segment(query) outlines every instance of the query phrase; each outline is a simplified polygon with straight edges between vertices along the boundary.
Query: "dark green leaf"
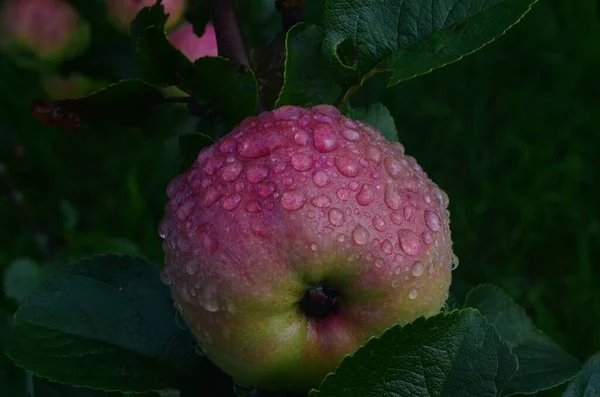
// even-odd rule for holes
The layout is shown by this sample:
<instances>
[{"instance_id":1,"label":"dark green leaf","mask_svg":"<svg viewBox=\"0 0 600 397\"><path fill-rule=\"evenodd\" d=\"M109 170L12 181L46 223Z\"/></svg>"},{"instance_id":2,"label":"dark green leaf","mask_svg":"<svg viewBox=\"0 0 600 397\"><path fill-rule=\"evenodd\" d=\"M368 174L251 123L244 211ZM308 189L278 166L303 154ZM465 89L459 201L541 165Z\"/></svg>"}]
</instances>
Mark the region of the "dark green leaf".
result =
<instances>
[{"instance_id":1,"label":"dark green leaf","mask_svg":"<svg viewBox=\"0 0 600 397\"><path fill-rule=\"evenodd\" d=\"M191 94L202 103L206 103L217 111L222 117L230 130L244 119L257 113L258 103L258 86L252 70L248 67L236 65L224 57L202 57L195 61L194 65L198 71Z\"/></svg>"},{"instance_id":2,"label":"dark green leaf","mask_svg":"<svg viewBox=\"0 0 600 397\"><path fill-rule=\"evenodd\" d=\"M517 373L504 391L504 395L523 393L532 393L551 388L567 381L577 374L580 368L580 364L577 359L564 351L545 335L541 331L537 330L523 309L515 303L513 299L499 288L491 285L482 285L472 290L467 296L464 307L473 307L478 309L498 331L502 340L510 346L512 352L519 358L519 368Z\"/></svg>"},{"instance_id":3,"label":"dark green leaf","mask_svg":"<svg viewBox=\"0 0 600 397\"><path fill-rule=\"evenodd\" d=\"M428 2L417 0L380 0L376 6L365 7L363 0L331 0L326 3L323 25L327 32L323 50L326 57L336 64L337 74L343 78L347 87L361 85L374 74L385 72L393 72L391 84L422 74L456 60L479 49L503 33L522 18L536 0L435 0Z\"/></svg>"},{"instance_id":4,"label":"dark green leaf","mask_svg":"<svg viewBox=\"0 0 600 397\"><path fill-rule=\"evenodd\" d=\"M306 23L311 24L321 25L323 20L325 9L326 1L320 0L306 0L305 11L304 9L305 19Z\"/></svg>"},{"instance_id":5,"label":"dark green leaf","mask_svg":"<svg viewBox=\"0 0 600 397\"><path fill-rule=\"evenodd\" d=\"M568 386L567 389L563 395L563 397L585 397L600 396L600 353L597 353L585 363L581 372Z\"/></svg>"},{"instance_id":6,"label":"dark green leaf","mask_svg":"<svg viewBox=\"0 0 600 397\"><path fill-rule=\"evenodd\" d=\"M389 111L385 106L379 103L376 103L367 108L353 108L348 105L344 107L344 114L353 119L362 121L373 126L383 133L386 139L392 142L398 142L398 133L395 125L394 120Z\"/></svg>"},{"instance_id":7,"label":"dark green leaf","mask_svg":"<svg viewBox=\"0 0 600 397\"><path fill-rule=\"evenodd\" d=\"M119 397L123 395L118 393L113 393L85 388L71 386L50 381L36 377L33 382L34 397L112 397Z\"/></svg>"},{"instance_id":8,"label":"dark green leaf","mask_svg":"<svg viewBox=\"0 0 600 397\"><path fill-rule=\"evenodd\" d=\"M130 35L132 42L135 46L139 39L144 33L144 31L151 27L155 27L163 31L168 17L165 12L163 4L156 3L150 7L145 7L140 10L131 24L130 31Z\"/></svg>"},{"instance_id":9,"label":"dark green leaf","mask_svg":"<svg viewBox=\"0 0 600 397\"><path fill-rule=\"evenodd\" d=\"M310 392L310 396L341 396L346 397L371 395L385 397L412 396L494 396L499 394L517 368L516 358L505 343L501 341L497 332L480 313L472 309L464 309L438 315L428 319L420 318L405 327L396 326L388 330L379 338L374 338L340 364L335 373L329 375L323 382L319 391Z\"/></svg>"},{"instance_id":10,"label":"dark green leaf","mask_svg":"<svg viewBox=\"0 0 600 397\"><path fill-rule=\"evenodd\" d=\"M201 133L196 134L190 134L179 136L179 142L181 158L181 171L187 170L196 160L201 149L210 145L214 142L211 137Z\"/></svg>"},{"instance_id":11,"label":"dark green leaf","mask_svg":"<svg viewBox=\"0 0 600 397\"><path fill-rule=\"evenodd\" d=\"M238 1L236 5L239 19L246 45L251 49L264 46L272 42L275 37L283 30L280 13L275 9L275 0L254 0L252 1Z\"/></svg>"},{"instance_id":12,"label":"dark green leaf","mask_svg":"<svg viewBox=\"0 0 600 397\"><path fill-rule=\"evenodd\" d=\"M320 104L335 104L340 100L344 90L333 78L329 71L329 67L323 57L321 50L325 34L321 28L315 25L297 24L287 33L286 46L287 57L285 65L284 85L275 107L286 105L296 105L308 107Z\"/></svg>"},{"instance_id":13,"label":"dark green leaf","mask_svg":"<svg viewBox=\"0 0 600 397\"><path fill-rule=\"evenodd\" d=\"M535 0L526 1L522 0L507 0L502 3L481 12L470 19L464 17L459 20L453 20L454 23L434 32L428 37L421 41L413 44L402 50L393 52L390 58L378 68L392 70L390 85L412 78L459 60L463 57L478 50L493 41L520 20L530 9Z\"/></svg>"},{"instance_id":14,"label":"dark green leaf","mask_svg":"<svg viewBox=\"0 0 600 397\"><path fill-rule=\"evenodd\" d=\"M166 36L162 26L149 26L142 30L143 22L151 23L139 16L134 24L138 24L139 33L136 37L136 59L145 79L155 84L166 86L175 86L194 97L202 105L215 109L225 121L229 130L246 117L256 114L258 105L258 88L256 80L250 68L234 64L226 58L216 57L202 57L193 63L181 52L172 46ZM147 12L155 11L156 5Z\"/></svg>"},{"instance_id":15,"label":"dark green leaf","mask_svg":"<svg viewBox=\"0 0 600 397\"><path fill-rule=\"evenodd\" d=\"M95 256L64 268L38 289L16 313L12 331L5 345L7 355L17 363L41 376L60 382L106 390L137 391L157 390L169 387L188 377L202 378L205 361L195 354L195 342L190 333L176 327L175 312L168 288L159 281L159 268L143 259L109 255Z\"/></svg>"}]
</instances>

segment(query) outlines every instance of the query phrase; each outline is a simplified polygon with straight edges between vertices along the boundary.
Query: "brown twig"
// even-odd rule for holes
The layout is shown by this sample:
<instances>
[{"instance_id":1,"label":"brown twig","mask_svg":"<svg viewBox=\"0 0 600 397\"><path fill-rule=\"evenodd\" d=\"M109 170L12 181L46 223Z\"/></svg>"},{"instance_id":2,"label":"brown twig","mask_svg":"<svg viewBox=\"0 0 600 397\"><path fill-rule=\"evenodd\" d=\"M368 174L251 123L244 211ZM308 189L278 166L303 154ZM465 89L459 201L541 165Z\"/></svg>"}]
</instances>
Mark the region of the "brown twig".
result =
<instances>
[{"instance_id":1,"label":"brown twig","mask_svg":"<svg viewBox=\"0 0 600 397\"><path fill-rule=\"evenodd\" d=\"M281 12L282 18L282 22L285 33L293 26L298 23L304 21L304 11L306 0L276 0L276 8Z\"/></svg>"},{"instance_id":2,"label":"brown twig","mask_svg":"<svg viewBox=\"0 0 600 397\"><path fill-rule=\"evenodd\" d=\"M213 11L212 12L212 20L215 30L219 55L227 58L234 62L244 66L250 66L249 56L243 39L235 7L235 0L212 0Z\"/></svg>"}]
</instances>

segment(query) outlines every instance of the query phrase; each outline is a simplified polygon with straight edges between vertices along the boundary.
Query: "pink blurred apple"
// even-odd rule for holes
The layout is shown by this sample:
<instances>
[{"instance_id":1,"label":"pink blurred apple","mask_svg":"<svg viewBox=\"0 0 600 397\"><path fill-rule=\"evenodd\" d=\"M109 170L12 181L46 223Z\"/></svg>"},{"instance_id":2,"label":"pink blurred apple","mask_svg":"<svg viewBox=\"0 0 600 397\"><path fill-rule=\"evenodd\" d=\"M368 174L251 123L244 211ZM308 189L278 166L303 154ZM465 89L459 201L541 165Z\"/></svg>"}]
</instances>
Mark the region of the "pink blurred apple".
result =
<instances>
[{"instance_id":1,"label":"pink blurred apple","mask_svg":"<svg viewBox=\"0 0 600 397\"><path fill-rule=\"evenodd\" d=\"M209 23L206 27L203 35L199 37L194 33L192 24L186 23L177 28L168 35L169 41L192 61L205 56L218 56L217 42L213 25Z\"/></svg>"}]
</instances>

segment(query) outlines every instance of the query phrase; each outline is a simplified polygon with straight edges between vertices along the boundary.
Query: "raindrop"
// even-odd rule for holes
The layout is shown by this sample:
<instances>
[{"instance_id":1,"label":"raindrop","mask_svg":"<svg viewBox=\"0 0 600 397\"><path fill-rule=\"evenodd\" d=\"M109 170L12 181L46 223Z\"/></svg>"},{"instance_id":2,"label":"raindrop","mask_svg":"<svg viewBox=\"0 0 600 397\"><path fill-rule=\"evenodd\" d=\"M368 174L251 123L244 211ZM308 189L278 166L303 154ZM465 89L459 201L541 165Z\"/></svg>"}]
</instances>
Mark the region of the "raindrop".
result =
<instances>
[{"instance_id":1,"label":"raindrop","mask_svg":"<svg viewBox=\"0 0 600 397\"><path fill-rule=\"evenodd\" d=\"M352 159L348 157L337 157L335 160L335 164L340 173L345 176L350 177L356 177L359 172L359 165Z\"/></svg>"},{"instance_id":2,"label":"raindrop","mask_svg":"<svg viewBox=\"0 0 600 397\"><path fill-rule=\"evenodd\" d=\"M258 188L258 192L261 196L266 198L271 196L274 192L276 188L275 184L271 182L265 182L260 184Z\"/></svg>"},{"instance_id":3,"label":"raindrop","mask_svg":"<svg viewBox=\"0 0 600 397\"><path fill-rule=\"evenodd\" d=\"M224 181L228 182L232 182L236 180L239 176L241 173L243 169L243 165L237 162L229 164L228 165L224 167L221 173L221 176Z\"/></svg>"},{"instance_id":4,"label":"raindrop","mask_svg":"<svg viewBox=\"0 0 600 397\"><path fill-rule=\"evenodd\" d=\"M312 251L315 252L317 251L318 247L316 243L312 243L311 246L310 245Z\"/></svg>"},{"instance_id":5,"label":"raindrop","mask_svg":"<svg viewBox=\"0 0 600 397\"><path fill-rule=\"evenodd\" d=\"M234 210L239 204L240 203L242 199L241 195L236 193L225 197L222 205L225 210L230 211Z\"/></svg>"},{"instance_id":6,"label":"raindrop","mask_svg":"<svg viewBox=\"0 0 600 397\"><path fill-rule=\"evenodd\" d=\"M375 260L374 264L377 268L381 268L384 264L383 260L379 258Z\"/></svg>"},{"instance_id":7,"label":"raindrop","mask_svg":"<svg viewBox=\"0 0 600 397\"><path fill-rule=\"evenodd\" d=\"M418 289L414 288L411 288L409 291L408 295L411 300L412 300L416 299L419 293Z\"/></svg>"},{"instance_id":8,"label":"raindrop","mask_svg":"<svg viewBox=\"0 0 600 397\"><path fill-rule=\"evenodd\" d=\"M385 190L384 197L384 201L385 203L390 209L395 210L399 209L401 205L402 201L402 199L399 193L398 193L393 185L387 185Z\"/></svg>"},{"instance_id":9,"label":"raindrop","mask_svg":"<svg viewBox=\"0 0 600 397\"><path fill-rule=\"evenodd\" d=\"M204 289L203 293L204 295L203 306L207 311L212 312L217 312L219 309L217 298L217 291L215 285L207 285Z\"/></svg>"},{"instance_id":10,"label":"raindrop","mask_svg":"<svg viewBox=\"0 0 600 397\"><path fill-rule=\"evenodd\" d=\"M290 190L292 191L287 191L283 193L281 200L283 208L289 211L294 211L299 209L303 207L306 202L306 198L304 194L300 191L294 190Z\"/></svg>"},{"instance_id":11,"label":"raindrop","mask_svg":"<svg viewBox=\"0 0 600 397\"><path fill-rule=\"evenodd\" d=\"M404 221L404 217L398 212L393 212L390 215L391 220L392 218L392 222L398 225L401 225Z\"/></svg>"},{"instance_id":12,"label":"raindrop","mask_svg":"<svg viewBox=\"0 0 600 397\"><path fill-rule=\"evenodd\" d=\"M330 205L331 201L329 197L325 195L321 195L317 197L316 197L311 200L311 204L316 207L321 208L328 208Z\"/></svg>"},{"instance_id":13,"label":"raindrop","mask_svg":"<svg viewBox=\"0 0 600 397\"><path fill-rule=\"evenodd\" d=\"M424 243L428 245L432 243L433 241L433 235L428 231L424 231L422 234L422 239Z\"/></svg>"},{"instance_id":14,"label":"raindrop","mask_svg":"<svg viewBox=\"0 0 600 397\"><path fill-rule=\"evenodd\" d=\"M364 184L359 192L356 197L358 204L363 206L367 206L372 203L375 197L375 194L371 186L367 184Z\"/></svg>"},{"instance_id":15,"label":"raindrop","mask_svg":"<svg viewBox=\"0 0 600 397\"><path fill-rule=\"evenodd\" d=\"M206 193L202 201L202 204L204 208L208 208L211 206L221 198L222 194L222 192L218 190L209 188L206 192Z\"/></svg>"},{"instance_id":16,"label":"raindrop","mask_svg":"<svg viewBox=\"0 0 600 397\"><path fill-rule=\"evenodd\" d=\"M250 213L258 213L260 212L262 208L260 203L256 200L251 200L246 206L246 211Z\"/></svg>"},{"instance_id":17,"label":"raindrop","mask_svg":"<svg viewBox=\"0 0 600 397\"><path fill-rule=\"evenodd\" d=\"M403 174L404 168L400 162L394 159L388 157L384 159L384 165L386 169L387 172L391 178L396 179L400 178Z\"/></svg>"},{"instance_id":18,"label":"raindrop","mask_svg":"<svg viewBox=\"0 0 600 397\"><path fill-rule=\"evenodd\" d=\"M438 215L435 213L431 211L427 210L424 215L425 221L427 225L432 231L437 232L441 227L441 221Z\"/></svg>"},{"instance_id":19,"label":"raindrop","mask_svg":"<svg viewBox=\"0 0 600 397\"><path fill-rule=\"evenodd\" d=\"M404 217L407 221L410 221L413 217L415 212L415 208L411 206L406 206L404 209L403 213Z\"/></svg>"},{"instance_id":20,"label":"raindrop","mask_svg":"<svg viewBox=\"0 0 600 397\"><path fill-rule=\"evenodd\" d=\"M435 270L435 267L433 262L431 262L428 266L427 270L428 274L433 274Z\"/></svg>"},{"instance_id":21,"label":"raindrop","mask_svg":"<svg viewBox=\"0 0 600 397\"><path fill-rule=\"evenodd\" d=\"M415 256L419 254L421 250L421 243L419 238L412 230L408 229L398 229L398 235L400 246L405 253L411 256Z\"/></svg>"},{"instance_id":22,"label":"raindrop","mask_svg":"<svg viewBox=\"0 0 600 397\"><path fill-rule=\"evenodd\" d=\"M256 183L262 182L268 176L269 172L269 168L265 166L255 165L250 167L249 167L246 174L246 178L247 178L249 182Z\"/></svg>"},{"instance_id":23,"label":"raindrop","mask_svg":"<svg viewBox=\"0 0 600 397\"><path fill-rule=\"evenodd\" d=\"M330 125L320 124L313 127L314 133L314 143L315 147L319 152L326 153L333 151L337 148L337 142L336 137Z\"/></svg>"},{"instance_id":24,"label":"raindrop","mask_svg":"<svg viewBox=\"0 0 600 397\"><path fill-rule=\"evenodd\" d=\"M324 171L319 170L313 173L312 177L314 184L318 187L323 187L327 186L330 182L331 179L329 175Z\"/></svg>"},{"instance_id":25,"label":"raindrop","mask_svg":"<svg viewBox=\"0 0 600 397\"><path fill-rule=\"evenodd\" d=\"M366 150L366 156L368 160L378 165L381 161L381 152L377 148L373 146L369 146Z\"/></svg>"},{"instance_id":26,"label":"raindrop","mask_svg":"<svg viewBox=\"0 0 600 397\"><path fill-rule=\"evenodd\" d=\"M377 215L373 218L372 223L373 225L376 230L381 231L385 230L386 223L385 222L379 215Z\"/></svg>"},{"instance_id":27,"label":"raindrop","mask_svg":"<svg viewBox=\"0 0 600 397\"><path fill-rule=\"evenodd\" d=\"M294 135L294 139L297 144L301 146L307 146L310 141L310 137L306 131L299 131Z\"/></svg>"},{"instance_id":28,"label":"raindrop","mask_svg":"<svg viewBox=\"0 0 600 397\"><path fill-rule=\"evenodd\" d=\"M413 266L411 271L413 276L416 277L420 277L424 272L424 265L420 262L417 261Z\"/></svg>"},{"instance_id":29,"label":"raindrop","mask_svg":"<svg viewBox=\"0 0 600 397\"><path fill-rule=\"evenodd\" d=\"M341 135L347 140L352 142L359 141L360 139L360 133L357 131L353 129L349 128L343 128L341 131Z\"/></svg>"},{"instance_id":30,"label":"raindrop","mask_svg":"<svg viewBox=\"0 0 600 397\"><path fill-rule=\"evenodd\" d=\"M337 191L337 195L339 199L345 201L349 199L349 194L350 194L348 190L343 188L341 188Z\"/></svg>"},{"instance_id":31,"label":"raindrop","mask_svg":"<svg viewBox=\"0 0 600 397\"><path fill-rule=\"evenodd\" d=\"M293 168L297 171L301 172L306 171L312 168L313 164L313 160L311 156L306 154L295 154L291 159L290 161Z\"/></svg>"},{"instance_id":32,"label":"raindrop","mask_svg":"<svg viewBox=\"0 0 600 397\"><path fill-rule=\"evenodd\" d=\"M452 257L452 268L450 269L455 270L459 265L459 259L453 252Z\"/></svg>"},{"instance_id":33,"label":"raindrop","mask_svg":"<svg viewBox=\"0 0 600 397\"><path fill-rule=\"evenodd\" d=\"M342 211L336 208L332 208L329 212L328 214L328 218L330 222L333 226L340 226L344 223L345 217Z\"/></svg>"},{"instance_id":34,"label":"raindrop","mask_svg":"<svg viewBox=\"0 0 600 397\"><path fill-rule=\"evenodd\" d=\"M350 190L355 191L357 191L359 186L358 182L354 181L351 181L348 186Z\"/></svg>"},{"instance_id":35,"label":"raindrop","mask_svg":"<svg viewBox=\"0 0 600 397\"><path fill-rule=\"evenodd\" d=\"M387 239L386 239L381 243L381 247L382 251L386 254L391 254L393 251L393 244Z\"/></svg>"},{"instance_id":36,"label":"raindrop","mask_svg":"<svg viewBox=\"0 0 600 397\"><path fill-rule=\"evenodd\" d=\"M197 264L196 260L192 260L185 264L185 270L187 274L192 275L196 273L198 269L198 262Z\"/></svg>"},{"instance_id":37,"label":"raindrop","mask_svg":"<svg viewBox=\"0 0 600 397\"><path fill-rule=\"evenodd\" d=\"M352 235L352 237L354 242L359 245L363 245L367 243L370 236L369 232L365 228L360 225L359 225L353 230Z\"/></svg>"}]
</instances>

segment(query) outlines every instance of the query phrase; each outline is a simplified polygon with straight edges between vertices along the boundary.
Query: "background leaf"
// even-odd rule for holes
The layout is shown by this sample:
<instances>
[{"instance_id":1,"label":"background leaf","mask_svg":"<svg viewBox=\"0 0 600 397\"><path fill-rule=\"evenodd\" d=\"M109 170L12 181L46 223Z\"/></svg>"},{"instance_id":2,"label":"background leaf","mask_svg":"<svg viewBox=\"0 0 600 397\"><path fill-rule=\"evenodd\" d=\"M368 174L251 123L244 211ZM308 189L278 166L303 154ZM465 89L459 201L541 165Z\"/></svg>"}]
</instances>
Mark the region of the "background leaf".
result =
<instances>
[{"instance_id":1,"label":"background leaf","mask_svg":"<svg viewBox=\"0 0 600 397\"><path fill-rule=\"evenodd\" d=\"M584 365L582 370L575 380L572 381L563 395L565 397L591 397L600 395L600 352L587 361Z\"/></svg>"},{"instance_id":2,"label":"background leaf","mask_svg":"<svg viewBox=\"0 0 600 397\"><path fill-rule=\"evenodd\" d=\"M347 105L344 110L344 114L348 117L365 122L375 127L380 130L388 141L394 142L398 142L398 133L395 125L394 120L389 111L385 106L379 103L375 103L367 108L352 108L351 106Z\"/></svg>"},{"instance_id":3,"label":"background leaf","mask_svg":"<svg viewBox=\"0 0 600 397\"><path fill-rule=\"evenodd\" d=\"M517 305L512 298L497 287L487 284L473 289L467 296L464 306L477 308L499 332L501 339L510 346L512 352L518 357L519 367L515 376L504 391L504 395L523 393L532 393L551 388L567 381L576 375L580 368L580 364L577 359L564 351L549 338L541 332L537 330L522 308Z\"/></svg>"},{"instance_id":4,"label":"background leaf","mask_svg":"<svg viewBox=\"0 0 600 397\"><path fill-rule=\"evenodd\" d=\"M179 384L187 377L211 376L210 366L195 353L195 341L187 330L176 328L175 313L168 288L159 281L159 268L143 259L109 255L92 257L65 268L36 291L16 313L12 332L5 344L6 354L17 363L44 377L78 386L84 386L106 390L137 391L157 390Z\"/></svg>"}]
</instances>

